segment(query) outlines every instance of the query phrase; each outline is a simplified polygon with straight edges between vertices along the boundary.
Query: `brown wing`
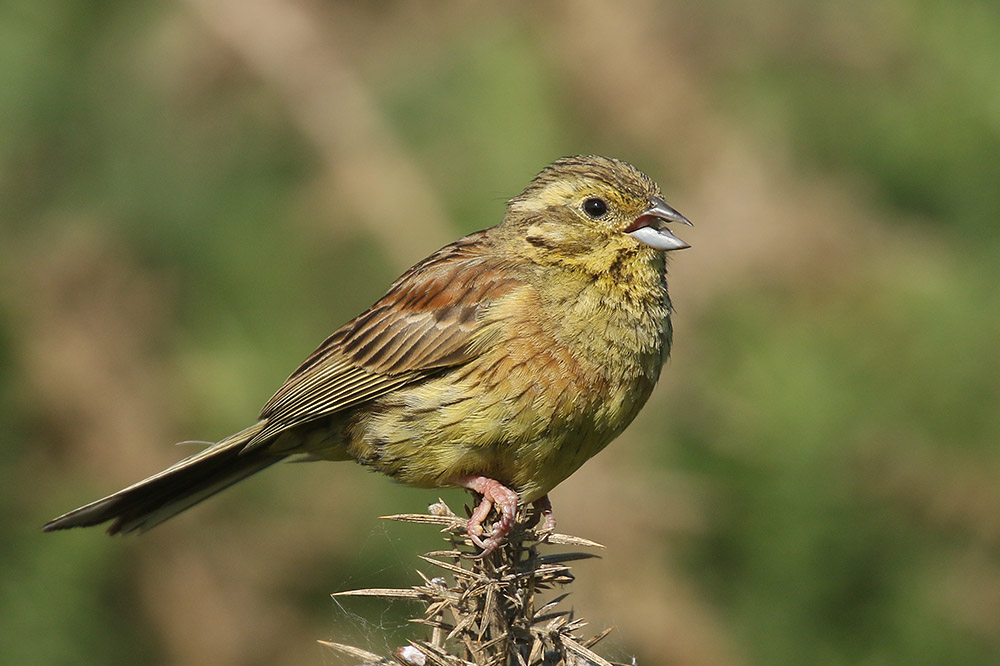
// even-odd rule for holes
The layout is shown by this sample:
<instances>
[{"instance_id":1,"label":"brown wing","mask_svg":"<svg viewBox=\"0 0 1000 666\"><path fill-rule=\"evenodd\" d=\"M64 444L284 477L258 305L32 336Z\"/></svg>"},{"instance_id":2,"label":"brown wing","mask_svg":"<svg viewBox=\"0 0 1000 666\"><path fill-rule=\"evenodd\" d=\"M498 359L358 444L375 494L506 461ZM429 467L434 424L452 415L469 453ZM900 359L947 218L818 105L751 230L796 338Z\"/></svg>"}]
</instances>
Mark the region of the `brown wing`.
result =
<instances>
[{"instance_id":1,"label":"brown wing","mask_svg":"<svg viewBox=\"0 0 1000 666\"><path fill-rule=\"evenodd\" d=\"M486 232L478 232L443 248L412 268L392 285L386 295L366 311L331 335L286 381L265 405L259 417L269 424L247 444L248 449L262 444L282 430L344 410L370 400L448 367L464 363L477 354L476 336L482 327L481 313L491 303L521 284L496 270L500 263L487 251Z\"/></svg>"}]
</instances>

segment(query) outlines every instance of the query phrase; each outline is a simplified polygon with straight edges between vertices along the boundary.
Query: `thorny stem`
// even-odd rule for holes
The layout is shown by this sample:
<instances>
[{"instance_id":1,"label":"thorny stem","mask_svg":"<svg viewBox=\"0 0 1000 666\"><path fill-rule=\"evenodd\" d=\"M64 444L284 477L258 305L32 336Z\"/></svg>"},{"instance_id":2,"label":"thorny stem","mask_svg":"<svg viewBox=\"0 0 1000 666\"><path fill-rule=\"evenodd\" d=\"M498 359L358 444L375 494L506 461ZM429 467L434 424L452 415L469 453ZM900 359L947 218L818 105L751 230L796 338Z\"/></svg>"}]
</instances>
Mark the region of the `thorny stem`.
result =
<instances>
[{"instance_id":1,"label":"thorny stem","mask_svg":"<svg viewBox=\"0 0 1000 666\"><path fill-rule=\"evenodd\" d=\"M467 520L456 515L441 500L429 508L429 513L385 516L394 521L440 525L450 548L420 556L422 560L441 570L439 575L431 578L418 571L423 583L404 589L363 589L337 593L333 596L368 596L416 599L424 605L423 613L411 621L431 628L428 640L413 640L387 657L342 644L320 641L324 645L357 659L364 666L616 666L589 649L610 633L610 628L586 640L577 633L588 623L573 616L573 611L556 608L569 595L568 591L539 606L539 593L558 585L565 587L574 580L567 563L598 556L584 551L539 555L540 538L551 544L603 549L600 544L582 538L536 531L537 513L521 508L514 528L502 546L482 558L466 532Z\"/></svg>"}]
</instances>

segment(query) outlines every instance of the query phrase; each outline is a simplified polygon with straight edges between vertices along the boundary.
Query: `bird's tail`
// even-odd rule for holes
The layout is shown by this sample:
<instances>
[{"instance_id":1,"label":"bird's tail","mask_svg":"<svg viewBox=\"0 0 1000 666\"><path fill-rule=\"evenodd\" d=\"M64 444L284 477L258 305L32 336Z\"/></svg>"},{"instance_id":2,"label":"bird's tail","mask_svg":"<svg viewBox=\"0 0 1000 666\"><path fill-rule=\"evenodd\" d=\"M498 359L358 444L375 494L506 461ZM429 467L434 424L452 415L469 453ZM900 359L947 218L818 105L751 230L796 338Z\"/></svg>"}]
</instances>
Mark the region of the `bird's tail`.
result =
<instances>
[{"instance_id":1,"label":"bird's tail","mask_svg":"<svg viewBox=\"0 0 1000 666\"><path fill-rule=\"evenodd\" d=\"M285 455L270 453L265 446L244 451L244 447L267 423L261 421L150 477L106 497L69 512L47 523L43 528L45 532L75 527L91 526L114 520L108 530L109 534L148 530L220 491L283 459Z\"/></svg>"}]
</instances>

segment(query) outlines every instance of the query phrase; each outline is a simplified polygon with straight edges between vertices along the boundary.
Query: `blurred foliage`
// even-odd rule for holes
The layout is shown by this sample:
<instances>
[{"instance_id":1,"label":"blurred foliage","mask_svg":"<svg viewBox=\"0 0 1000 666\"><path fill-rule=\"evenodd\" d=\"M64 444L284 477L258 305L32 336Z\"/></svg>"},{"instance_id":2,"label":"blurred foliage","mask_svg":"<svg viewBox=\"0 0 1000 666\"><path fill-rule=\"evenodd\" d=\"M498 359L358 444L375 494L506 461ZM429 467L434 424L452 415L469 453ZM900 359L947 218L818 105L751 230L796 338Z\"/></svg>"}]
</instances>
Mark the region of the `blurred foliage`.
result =
<instances>
[{"instance_id":1,"label":"blurred foliage","mask_svg":"<svg viewBox=\"0 0 1000 666\"><path fill-rule=\"evenodd\" d=\"M416 4L201 0L174 3L12 2L0 5L0 401L0 508L5 516L0 544L0 664L331 664L314 638L391 649L407 636L406 608L335 604L326 595L341 588L410 586L416 554L433 547L433 537L377 523L377 515L418 510L437 494L402 488L348 465L281 466L138 539L108 540L96 530L42 536L37 527L50 517L159 469L180 457L170 441L218 438L245 425L280 381L325 335L377 298L396 275L444 241L499 221L505 201L548 161L563 154L600 151L633 161L660 181L671 202L696 222L689 249L670 264L678 341L661 386L633 429L553 493L562 527L610 546L605 561L580 568L576 602L584 613L620 627L615 657L647 664L988 664L1000 662L1000 211L1000 6L988 1L710 2L450 4L433 13Z\"/></svg>"}]
</instances>

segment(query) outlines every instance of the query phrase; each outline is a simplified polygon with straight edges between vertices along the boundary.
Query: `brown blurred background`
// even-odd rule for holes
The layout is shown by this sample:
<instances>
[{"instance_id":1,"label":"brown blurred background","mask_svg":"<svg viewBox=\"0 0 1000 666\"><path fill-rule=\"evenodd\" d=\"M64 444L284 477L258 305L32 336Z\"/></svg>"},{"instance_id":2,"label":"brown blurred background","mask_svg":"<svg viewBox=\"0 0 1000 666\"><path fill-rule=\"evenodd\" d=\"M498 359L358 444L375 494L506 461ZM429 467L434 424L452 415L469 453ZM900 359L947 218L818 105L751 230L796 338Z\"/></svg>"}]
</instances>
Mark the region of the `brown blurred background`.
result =
<instances>
[{"instance_id":1,"label":"brown blurred background","mask_svg":"<svg viewBox=\"0 0 1000 666\"><path fill-rule=\"evenodd\" d=\"M248 424L281 381L329 332L376 299L399 272L447 241L500 220L506 200L558 155L596 152L632 161L660 182L669 201L697 224L671 265L671 291L677 308L675 353L650 404L627 433L552 494L562 529L606 543L605 559L579 564L572 605L596 627L617 626L603 653L617 660L695 666L1000 664L1000 75L1000 7L994 2L880 0L862 2L692 1L445 3L218 0L52 3L11 0L0 5L0 503L0 664L336 664L315 639L355 642L382 653L413 635L406 604L333 602L330 591L415 583L416 554L438 546L433 530L378 522L379 514L422 510L439 493L403 488L350 464L281 465L140 538L108 539L96 529L41 535L43 521L158 470L186 454L171 442L219 438Z\"/></svg>"}]
</instances>

